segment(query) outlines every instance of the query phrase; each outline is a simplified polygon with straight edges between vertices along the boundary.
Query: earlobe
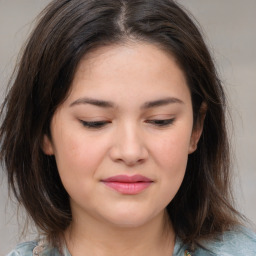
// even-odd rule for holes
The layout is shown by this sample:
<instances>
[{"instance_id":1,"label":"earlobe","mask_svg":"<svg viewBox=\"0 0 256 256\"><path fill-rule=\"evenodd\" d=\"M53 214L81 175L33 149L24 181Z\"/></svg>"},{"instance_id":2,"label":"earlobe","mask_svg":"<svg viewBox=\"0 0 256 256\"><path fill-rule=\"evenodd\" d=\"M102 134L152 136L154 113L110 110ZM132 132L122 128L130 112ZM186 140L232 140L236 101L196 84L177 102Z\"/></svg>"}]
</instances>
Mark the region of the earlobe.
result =
<instances>
[{"instance_id":1,"label":"earlobe","mask_svg":"<svg viewBox=\"0 0 256 256\"><path fill-rule=\"evenodd\" d=\"M189 147L188 154L190 154L196 151L197 147L197 142L196 141L191 139Z\"/></svg>"},{"instance_id":2,"label":"earlobe","mask_svg":"<svg viewBox=\"0 0 256 256\"><path fill-rule=\"evenodd\" d=\"M196 130L195 132L195 129L192 133L191 137L190 142L188 153L190 154L196 151L198 142L200 138L202 131L202 130L200 131Z\"/></svg>"},{"instance_id":3,"label":"earlobe","mask_svg":"<svg viewBox=\"0 0 256 256\"><path fill-rule=\"evenodd\" d=\"M188 153L190 154L196 151L198 142L201 136L203 130L205 117L206 115L207 110L207 106L205 102L203 102L200 107L198 117L195 125L194 126L191 137L190 142Z\"/></svg>"},{"instance_id":4,"label":"earlobe","mask_svg":"<svg viewBox=\"0 0 256 256\"><path fill-rule=\"evenodd\" d=\"M47 155L54 155L54 152L51 140L49 138L47 135L44 135L43 139L43 143L42 148L43 152Z\"/></svg>"}]
</instances>

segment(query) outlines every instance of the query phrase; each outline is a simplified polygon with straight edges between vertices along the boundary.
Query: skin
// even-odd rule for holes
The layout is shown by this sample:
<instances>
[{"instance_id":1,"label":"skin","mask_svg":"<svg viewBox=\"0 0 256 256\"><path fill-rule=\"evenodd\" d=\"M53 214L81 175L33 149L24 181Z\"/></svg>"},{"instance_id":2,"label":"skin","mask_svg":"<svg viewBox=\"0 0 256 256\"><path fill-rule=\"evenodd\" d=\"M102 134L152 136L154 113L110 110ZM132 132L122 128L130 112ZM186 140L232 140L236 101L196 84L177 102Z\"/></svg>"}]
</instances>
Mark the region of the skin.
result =
<instances>
[{"instance_id":1,"label":"skin","mask_svg":"<svg viewBox=\"0 0 256 256\"><path fill-rule=\"evenodd\" d=\"M185 172L188 154L194 152L202 130L201 125L196 125L193 130L193 120L191 96L183 71L179 67L173 57L152 44L134 43L108 46L97 49L86 55L80 63L71 86L70 94L62 105L56 110L51 123L51 140L45 135L44 140L44 153L55 156L60 176L64 186L70 196L70 201L73 217L72 224L65 234L68 247L73 256L86 255L170 255L174 247L175 235L170 222L166 222L165 208L175 196L182 182ZM132 195L123 194L106 186L101 180L120 174L131 175L140 174L153 180L150 186L138 194ZM112 107L100 106L85 102L85 98L101 100L111 102ZM104 121L104 125L99 128L89 128L81 122ZM165 126L159 126L155 120L171 120L171 123ZM164 99L161 105L148 106L147 102L153 102Z\"/></svg>"}]
</instances>

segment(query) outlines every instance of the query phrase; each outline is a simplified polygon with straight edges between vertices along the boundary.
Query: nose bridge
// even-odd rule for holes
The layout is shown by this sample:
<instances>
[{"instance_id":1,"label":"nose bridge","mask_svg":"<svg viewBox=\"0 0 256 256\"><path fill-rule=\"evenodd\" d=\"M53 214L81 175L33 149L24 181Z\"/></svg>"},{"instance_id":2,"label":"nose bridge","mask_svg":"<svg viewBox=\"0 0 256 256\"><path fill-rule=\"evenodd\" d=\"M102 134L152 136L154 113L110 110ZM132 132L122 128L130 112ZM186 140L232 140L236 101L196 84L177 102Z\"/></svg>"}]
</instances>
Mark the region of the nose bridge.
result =
<instances>
[{"instance_id":1,"label":"nose bridge","mask_svg":"<svg viewBox=\"0 0 256 256\"><path fill-rule=\"evenodd\" d=\"M113 160L118 161L122 161L126 163L128 165L132 165L141 162L147 158L147 151L143 135L142 130L140 126L137 122L126 120L128 121L124 122L117 127L117 129L113 143L112 153L111 157L112 155Z\"/></svg>"}]
</instances>

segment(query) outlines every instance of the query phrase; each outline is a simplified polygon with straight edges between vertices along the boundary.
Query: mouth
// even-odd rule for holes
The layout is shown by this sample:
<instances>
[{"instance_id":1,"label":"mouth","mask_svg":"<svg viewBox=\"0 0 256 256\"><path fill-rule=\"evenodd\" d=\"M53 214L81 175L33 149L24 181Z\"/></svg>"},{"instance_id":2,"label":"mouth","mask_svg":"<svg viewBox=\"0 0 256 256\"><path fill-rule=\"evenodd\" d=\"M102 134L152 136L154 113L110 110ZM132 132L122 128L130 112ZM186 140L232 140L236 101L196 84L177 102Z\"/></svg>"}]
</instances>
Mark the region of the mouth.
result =
<instances>
[{"instance_id":1,"label":"mouth","mask_svg":"<svg viewBox=\"0 0 256 256\"><path fill-rule=\"evenodd\" d=\"M126 176L128 175L116 175L118 176L113 176L108 178L101 181L102 182L108 187L122 194L131 195L139 194L139 193L143 191L150 186L153 182L152 180L144 176L140 175Z\"/></svg>"}]
</instances>

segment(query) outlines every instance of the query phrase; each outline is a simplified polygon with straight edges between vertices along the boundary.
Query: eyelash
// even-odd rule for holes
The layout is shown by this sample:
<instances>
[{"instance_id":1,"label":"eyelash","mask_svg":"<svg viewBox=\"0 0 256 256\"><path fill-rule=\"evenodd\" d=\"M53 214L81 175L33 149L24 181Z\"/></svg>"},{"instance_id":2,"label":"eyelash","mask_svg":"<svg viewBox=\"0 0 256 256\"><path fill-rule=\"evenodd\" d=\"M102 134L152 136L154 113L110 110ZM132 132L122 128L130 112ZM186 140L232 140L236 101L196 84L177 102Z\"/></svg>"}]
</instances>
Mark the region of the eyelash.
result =
<instances>
[{"instance_id":1,"label":"eyelash","mask_svg":"<svg viewBox=\"0 0 256 256\"><path fill-rule=\"evenodd\" d=\"M108 123L112 123L108 121L93 121L91 122L80 120L83 126L84 126L90 129L98 129L102 128L108 124ZM164 119L146 120L146 123L152 124L158 127L166 127L172 124L175 120L175 118L171 118L173 119Z\"/></svg>"},{"instance_id":2,"label":"eyelash","mask_svg":"<svg viewBox=\"0 0 256 256\"><path fill-rule=\"evenodd\" d=\"M173 124L174 120L175 122L175 118L171 118L173 119L161 119L151 120L147 120L146 123L148 123L161 127L165 127L170 125Z\"/></svg>"},{"instance_id":3,"label":"eyelash","mask_svg":"<svg viewBox=\"0 0 256 256\"><path fill-rule=\"evenodd\" d=\"M81 120L81 122L83 125L84 126L88 128L95 129L99 129L103 127L107 124L111 122L103 121L92 121L90 122Z\"/></svg>"}]
</instances>

